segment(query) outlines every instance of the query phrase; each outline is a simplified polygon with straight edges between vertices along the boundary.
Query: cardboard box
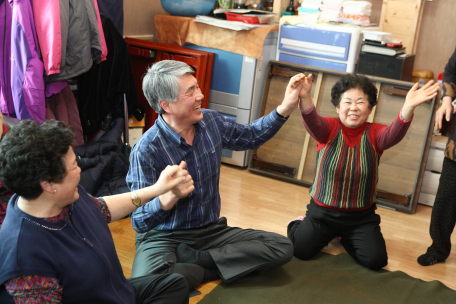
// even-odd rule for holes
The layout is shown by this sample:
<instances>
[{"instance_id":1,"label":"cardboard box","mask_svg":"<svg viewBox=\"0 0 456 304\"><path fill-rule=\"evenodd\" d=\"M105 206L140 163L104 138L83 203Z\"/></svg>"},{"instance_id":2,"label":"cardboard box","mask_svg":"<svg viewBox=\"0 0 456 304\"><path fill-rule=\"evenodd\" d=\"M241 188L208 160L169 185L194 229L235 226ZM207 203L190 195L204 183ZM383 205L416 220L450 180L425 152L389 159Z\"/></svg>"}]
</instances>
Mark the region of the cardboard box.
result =
<instances>
[{"instance_id":1,"label":"cardboard box","mask_svg":"<svg viewBox=\"0 0 456 304\"><path fill-rule=\"evenodd\" d=\"M144 128L140 128L134 127L136 128L129 128L129 144L132 148L134 145L139 139L142 136Z\"/></svg>"},{"instance_id":2,"label":"cardboard box","mask_svg":"<svg viewBox=\"0 0 456 304\"><path fill-rule=\"evenodd\" d=\"M144 118L140 121L139 121L133 116L128 119L129 127L130 128L139 127L144 128L145 126L145 118Z\"/></svg>"}]
</instances>

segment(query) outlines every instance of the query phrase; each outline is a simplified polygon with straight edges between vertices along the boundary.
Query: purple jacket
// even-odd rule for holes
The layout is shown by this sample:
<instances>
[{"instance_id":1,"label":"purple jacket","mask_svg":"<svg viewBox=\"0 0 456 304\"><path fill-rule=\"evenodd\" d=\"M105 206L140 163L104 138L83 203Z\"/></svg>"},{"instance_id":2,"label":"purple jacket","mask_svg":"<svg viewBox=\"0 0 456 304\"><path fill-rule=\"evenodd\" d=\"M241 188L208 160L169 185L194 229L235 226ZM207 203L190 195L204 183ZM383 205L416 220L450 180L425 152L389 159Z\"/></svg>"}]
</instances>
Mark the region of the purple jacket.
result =
<instances>
[{"instance_id":1,"label":"purple jacket","mask_svg":"<svg viewBox=\"0 0 456 304\"><path fill-rule=\"evenodd\" d=\"M11 36L9 46L4 38L3 54L2 79L1 88L2 92L1 97L1 102L2 112L9 116L15 117L21 120L26 119L33 119L40 123L45 120L44 69L43 63L39 58L37 38L34 23L34 18L30 0L7 0L1 5L3 16L0 23L5 29L3 34L5 38ZM6 16L7 24L4 24L4 18L6 12ZM11 91L11 100L9 97L9 88ZM10 33L7 33L10 25ZM8 67L8 57L10 62Z\"/></svg>"},{"instance_id":2,"label":"purple jacket","mask_svg":"<svg viewBox=\"0 0 456 304\"><path fill-rule=\"evenodd\" d=\"M1 44L0 51L1 60L0 71L0 100L1 112L9 116L9 112L8 109L13 109L14 114L14 108L12 95L11 90L11 76L10 78L11 64L10 57L11 51L11 25L12 11L11 7L7 1L0 0L0 40Z\"/></svg>"}]
</instances>

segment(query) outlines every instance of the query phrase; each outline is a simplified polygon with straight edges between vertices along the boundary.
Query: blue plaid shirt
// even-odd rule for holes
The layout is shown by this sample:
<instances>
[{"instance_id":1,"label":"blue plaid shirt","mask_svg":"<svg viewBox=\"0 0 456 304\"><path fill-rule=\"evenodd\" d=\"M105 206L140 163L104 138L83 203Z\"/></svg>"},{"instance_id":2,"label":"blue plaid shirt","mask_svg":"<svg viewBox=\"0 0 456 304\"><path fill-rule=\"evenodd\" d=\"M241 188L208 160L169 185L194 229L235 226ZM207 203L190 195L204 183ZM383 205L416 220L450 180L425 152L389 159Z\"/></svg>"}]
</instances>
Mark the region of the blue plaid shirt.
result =
<instances>
[{"instance_id":1,"label":"blue plaid shirt","mask_svg":"<svg viewBox=\"0 0 456 304\"><path fill-rule=\"evenodd\" d=\"M216 111L203 109L203 119L195 125L195 133L193 145L188 145L183 138L170 128L160 115L153 126L140 138L133 148L130 158L130 166L126 181L131 190L135 190L152 185L156 182L162 170L168 165L178 165L183 159L187 164L187 169L194 181L195 190L185 198L180 199L171 210L166 211L161 209L158 196L133 212L131 217L133 228L138 232L145 232L152 229L159 230L177 230L197 228L216 222L220 215L220 204L219 185L222 148L240 151L250 149L256 149L276 134L285 121L277 115L276 111L272 111L269 115L262 117L248 125L238 124L234 120L225 118Z\"/></svg>"}]
</instances>

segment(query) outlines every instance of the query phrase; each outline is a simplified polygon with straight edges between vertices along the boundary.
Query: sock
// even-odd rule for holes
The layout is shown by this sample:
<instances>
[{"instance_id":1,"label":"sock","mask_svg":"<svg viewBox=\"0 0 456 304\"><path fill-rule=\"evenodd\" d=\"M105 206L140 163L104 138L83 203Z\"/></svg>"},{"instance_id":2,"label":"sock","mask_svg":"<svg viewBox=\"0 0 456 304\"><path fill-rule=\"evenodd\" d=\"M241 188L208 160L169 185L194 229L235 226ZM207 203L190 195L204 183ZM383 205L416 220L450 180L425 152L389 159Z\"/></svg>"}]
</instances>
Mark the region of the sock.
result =
<instances>
[{"instance_id":1,"label":"sock","mask_svg":"<svg viewBox=\"0 0 456 304\"><path fill-rule=\"evenodd\" d=\"M190 263L198 265L206 269L218 269L208 250L201 251L195 250L190 247L186 244L180 244L176 250L176 257L178 263Z\"/></svg>"},{"instance_id":2,"label":"sock","mask_svg":"<svg viewBox=\"0 0 456 304\"><path fill-rule=\"evenodd\" d=\"M424 266L428 266L436 264L436 263L444 261L446 259L440 259L434 256L430 255L426 253L418 257L417 261L420 265Z\"/></svg>"}]
</instances>

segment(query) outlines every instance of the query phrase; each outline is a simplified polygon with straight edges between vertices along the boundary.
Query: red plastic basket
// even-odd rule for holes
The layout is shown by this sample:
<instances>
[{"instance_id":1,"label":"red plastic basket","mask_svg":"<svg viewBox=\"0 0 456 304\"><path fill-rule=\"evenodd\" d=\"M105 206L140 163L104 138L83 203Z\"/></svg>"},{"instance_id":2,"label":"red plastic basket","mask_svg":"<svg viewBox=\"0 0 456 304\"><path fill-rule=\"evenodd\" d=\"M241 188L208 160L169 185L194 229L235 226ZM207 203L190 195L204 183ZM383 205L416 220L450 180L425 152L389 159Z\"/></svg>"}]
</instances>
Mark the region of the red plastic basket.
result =
<instances>
[{"instance_id":1,"label":"red plastic basket","mask_svg":"<svg viewBox=\"0 0 456 304\"><path fill-rule=\"evenodd\" d=\"M225 12L228 21L236 21L245 23L250 24L268 24L269 22L270 17L268 18L260 18L263 16L259 15L260 16L245 15L227 12ZM261 20L262 22L259 21Z\"/></svg>"}]
</instances>

